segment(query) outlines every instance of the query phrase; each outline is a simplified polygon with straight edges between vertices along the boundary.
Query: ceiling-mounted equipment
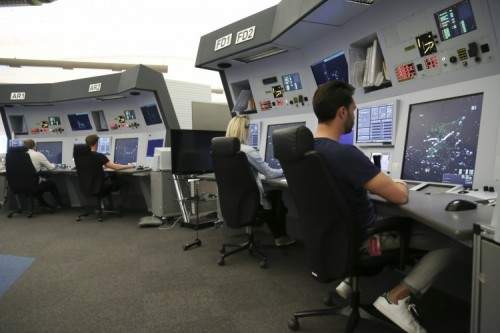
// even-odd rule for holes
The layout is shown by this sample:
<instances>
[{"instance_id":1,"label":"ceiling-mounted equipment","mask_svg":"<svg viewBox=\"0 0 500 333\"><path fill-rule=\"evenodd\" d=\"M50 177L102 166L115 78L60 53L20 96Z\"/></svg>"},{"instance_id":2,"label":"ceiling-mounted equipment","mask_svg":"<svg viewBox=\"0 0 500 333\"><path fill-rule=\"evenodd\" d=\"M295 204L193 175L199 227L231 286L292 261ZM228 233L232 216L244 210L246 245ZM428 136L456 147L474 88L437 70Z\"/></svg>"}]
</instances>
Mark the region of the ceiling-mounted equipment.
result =
<instances>
[{"instance_id":1,"label":"ceiling-mounted equipment","mask_svg":"<svg viewBox=\"0 0 500 333\"><path fill-rule=\"evenodd\" d=\"M235 60L246 63L248 63L262 59L286 52L288 50L273 46L272 47L259 51L256 53L242 57L236 58Z\"/></svg>"}]
</instances>

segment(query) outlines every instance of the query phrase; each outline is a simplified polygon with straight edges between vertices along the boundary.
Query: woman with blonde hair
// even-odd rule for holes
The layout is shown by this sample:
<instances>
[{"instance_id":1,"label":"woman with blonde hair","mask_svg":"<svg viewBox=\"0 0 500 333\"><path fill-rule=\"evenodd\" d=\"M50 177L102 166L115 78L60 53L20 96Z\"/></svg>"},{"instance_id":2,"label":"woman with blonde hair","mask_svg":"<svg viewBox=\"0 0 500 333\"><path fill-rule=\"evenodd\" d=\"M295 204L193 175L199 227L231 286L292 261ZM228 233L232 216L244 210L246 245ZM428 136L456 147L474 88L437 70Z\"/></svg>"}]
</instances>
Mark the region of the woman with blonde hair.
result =
<instances>
[{"instance_id":1,"label":"woman with blonde hair","mask_svg":"<svg viewBox=\"0 0 500 333\"><path fill-rule=\"evenodd\" d=\"M244 152L254 172L257 183L261 196L261 208L258 215L265 220L274 237L276 246L286 246L294 243L296 241L287 236L286 229L286 221L287 209L281 199L281 191L274 190L264 191L260 178L258 177L258 173L262 174L267 179L282 177L283 173L282 169L273 169L266 163L256 149L246 144L249 132L248 128L250 122L248 117L243 115L237 115L232 118L228 125L226 133L226 137L233 137L239 139L240 143L240 151Z\"/></svg>"}]
</instances>

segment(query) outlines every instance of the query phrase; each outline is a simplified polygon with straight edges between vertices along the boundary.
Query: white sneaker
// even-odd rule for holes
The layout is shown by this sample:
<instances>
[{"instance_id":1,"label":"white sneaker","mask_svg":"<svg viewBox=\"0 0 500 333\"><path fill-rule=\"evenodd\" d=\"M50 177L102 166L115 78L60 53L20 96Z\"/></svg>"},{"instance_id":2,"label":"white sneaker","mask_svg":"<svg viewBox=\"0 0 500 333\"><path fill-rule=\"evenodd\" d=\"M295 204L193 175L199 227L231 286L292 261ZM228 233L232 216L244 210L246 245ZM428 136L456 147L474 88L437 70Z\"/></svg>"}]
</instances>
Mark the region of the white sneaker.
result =
<instances>
[{"instance_id":1,"label":"white sneaker","mask_svg":"<svg viewBox=\"0 0 500 333\"><path fill-rule=\"evenodd\" d=\"M336 293L340 296L345 299L348 299L350 296L352 292L352 289L349 283L348 279L344 279L336 288Z\"/></svg>"},{"instance_id":2,"label":"white sneaker","mask_svg":"<svg viewBox=\"0 0 500 333\"><path fill-rule=\"evenodd\" d=\"M405 331L409 333L425 333L427 332L418 322L413 315L411 311L412 309L415 311L414 305L409 303L411 297L407 297L399 301L398 304L393 304L388 301L385 295L381 296L373 303L374 307L386 317Z\"/></svg>"}]
</instances>

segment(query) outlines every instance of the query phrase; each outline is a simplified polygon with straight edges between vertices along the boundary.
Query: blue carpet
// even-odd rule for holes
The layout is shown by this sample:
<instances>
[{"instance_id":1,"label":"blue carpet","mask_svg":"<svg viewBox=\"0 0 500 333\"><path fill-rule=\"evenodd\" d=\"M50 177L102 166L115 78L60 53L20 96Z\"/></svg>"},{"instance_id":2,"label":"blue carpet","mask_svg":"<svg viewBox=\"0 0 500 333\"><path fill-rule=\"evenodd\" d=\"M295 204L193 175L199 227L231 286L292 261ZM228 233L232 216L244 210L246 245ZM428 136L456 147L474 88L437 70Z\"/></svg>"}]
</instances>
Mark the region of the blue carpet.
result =
<instances>
[{"instance_id":1,"label":"blue carpet","mask_svg":"<svg viewBox=\"0 0 500 333\"><path fill-rule=\"evenodd\" d=\"M34 258L28 257L23 257L8 255L0 255L0 297L5 293L26 270L30 267L34 260Z\"/></svg>"}]
</instances>

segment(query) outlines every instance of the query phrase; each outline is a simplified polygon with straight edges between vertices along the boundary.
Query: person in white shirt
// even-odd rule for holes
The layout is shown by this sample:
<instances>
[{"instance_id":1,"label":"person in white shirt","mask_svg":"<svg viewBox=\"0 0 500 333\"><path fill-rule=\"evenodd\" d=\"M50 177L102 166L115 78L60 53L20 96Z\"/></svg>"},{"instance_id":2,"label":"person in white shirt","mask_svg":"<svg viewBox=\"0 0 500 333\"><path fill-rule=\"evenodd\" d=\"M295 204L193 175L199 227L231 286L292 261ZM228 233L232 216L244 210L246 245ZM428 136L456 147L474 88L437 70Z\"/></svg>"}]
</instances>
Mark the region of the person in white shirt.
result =
<instances>
[{"instance_id":1,"label":"person in white shirt","mask_svg":"<svg viewBox=\"0 0 500 333\"><path fill-rule=\"evenodd\" d=\"M240 142L240 151L244 152L254 172L261 197L261 208L258 213L258 216L265 220L274 237L276 246L287 246L295 243L295 240L289 237L286 230L286 217L288 211L281 198L281 191L277 190L264 191L261 181L257 174L261 173L267 179L283 177L283 169L272 169L263 159L256 149L246 144L249 132L249 117L242 115L237 115L232 118L228 125L226 133L226 137L231 137L238 138Z\"/></svg>"},{"instance_id":2,"label":"person in white shirt","mask_svg":"<svg viewBox=\"0 0 500 333\"><path fill-rule=\"evenodd\" d=\"M30 139L23 140L24 147L28 148L28 153L35 169L38 174L41 171L46 171L55 169L55 165L52 164L46 157L46 156L36 150L36 144L34 140ZM40 177L40 181L37 192L37 199L41 206L51 207L50 206L43 197L43 193L50 192L59 208L63 206L56 184L51 180L47 179L43 177Z\"/></svg>"}]
</instances>

